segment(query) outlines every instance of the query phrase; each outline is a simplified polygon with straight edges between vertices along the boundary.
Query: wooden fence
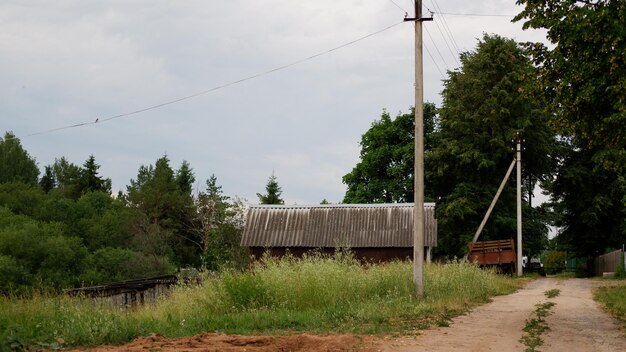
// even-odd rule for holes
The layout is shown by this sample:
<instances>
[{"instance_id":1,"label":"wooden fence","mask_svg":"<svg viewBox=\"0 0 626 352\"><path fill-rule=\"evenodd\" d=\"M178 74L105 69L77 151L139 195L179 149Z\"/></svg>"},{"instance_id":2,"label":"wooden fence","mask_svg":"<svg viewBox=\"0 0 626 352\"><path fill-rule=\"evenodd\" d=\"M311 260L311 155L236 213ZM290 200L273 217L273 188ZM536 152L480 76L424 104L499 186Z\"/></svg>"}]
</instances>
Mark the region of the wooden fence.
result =
<instances>
[{"instance_id":1,"label":"wooden fence","mask_svg":"<svg viewBox=\"0 0 626 352\"><path fill-rule=\"evenodd\" d=\"M623 260L623 252L621 249L597 257L594 259L589 260L590 264L593 266L589 272L597 276L602 276L604 272L614 272L617 270L619 263Z\"/></svg>"}]
</instances>

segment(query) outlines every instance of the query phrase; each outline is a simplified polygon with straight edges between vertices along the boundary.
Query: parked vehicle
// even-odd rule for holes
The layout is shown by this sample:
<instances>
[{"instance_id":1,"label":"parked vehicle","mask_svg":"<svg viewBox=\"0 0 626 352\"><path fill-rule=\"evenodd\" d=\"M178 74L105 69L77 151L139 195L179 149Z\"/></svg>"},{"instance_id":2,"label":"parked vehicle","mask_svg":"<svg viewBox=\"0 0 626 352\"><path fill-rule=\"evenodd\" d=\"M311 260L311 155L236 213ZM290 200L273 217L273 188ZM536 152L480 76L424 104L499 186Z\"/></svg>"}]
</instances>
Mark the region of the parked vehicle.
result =
<instances>
[{"instance_id":1,"label":"parked vehicle","mask_svg":"<svg viewBox=\"0 0 626 352\"><path fill-rule=\"evenodd\" d=\"M470 242L469 247L468 260L472 262L476 263L480 266L494 266L499 268L501 272L513 275L516 271L516 257L514 239L510 239L508 240L499 240L475 242Z\"/></svg>"}]
</instances>

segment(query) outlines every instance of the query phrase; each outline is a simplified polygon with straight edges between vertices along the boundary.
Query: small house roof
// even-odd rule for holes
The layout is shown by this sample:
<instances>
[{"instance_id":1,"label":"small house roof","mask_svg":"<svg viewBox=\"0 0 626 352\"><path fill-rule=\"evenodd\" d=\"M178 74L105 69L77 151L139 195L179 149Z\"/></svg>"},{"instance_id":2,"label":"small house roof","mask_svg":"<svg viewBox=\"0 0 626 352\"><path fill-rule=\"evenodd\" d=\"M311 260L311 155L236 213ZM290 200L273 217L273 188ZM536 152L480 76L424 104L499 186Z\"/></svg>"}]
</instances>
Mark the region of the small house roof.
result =
<instances>
[{"instance_id":1,"label":"small house roof","mask_svg":"<svg viewBox=\"0 0 626 352\"><path fill-rule=\"evenodd\" d=\"M391 204L340 204L318 205L252 205L247 211L245 228L242 238L241 245L251 247L309 247L313 248L340 247L362 248L367 247L413 247L413 203L393 203ZM434 247L437 242L437 226L434 203L425 203L425 246Z\"/></svg>"}]
</instances>

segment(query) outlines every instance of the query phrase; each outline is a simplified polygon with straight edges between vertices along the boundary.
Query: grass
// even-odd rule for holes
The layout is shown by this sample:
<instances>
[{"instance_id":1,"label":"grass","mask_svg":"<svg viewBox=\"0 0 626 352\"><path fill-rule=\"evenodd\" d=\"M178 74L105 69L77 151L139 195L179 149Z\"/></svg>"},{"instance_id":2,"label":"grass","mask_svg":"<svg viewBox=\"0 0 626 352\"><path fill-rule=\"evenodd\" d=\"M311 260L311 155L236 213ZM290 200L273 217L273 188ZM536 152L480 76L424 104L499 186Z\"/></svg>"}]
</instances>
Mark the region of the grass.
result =
<instances>
[{"instance_id":1,"label":"grass","mask_svg":"<svg viewBox=\"0 0 626 352\"><path fill-rule=\"evenodd\" d=\"M201 286L177 286L170 296L153 305L127 310L94 303L87 299L39 295L26 299L15 297L0 297L0 348L41 347L49 348L123 343L136 337L156 333L171 337L191 335L206 331L246 334L286 334L297 331L324 332L346 332L364 334L406 334L433 325L446 326L450 318L463 312L477 304L487 302L491 296L510 293L518 287L520 282L466 263L430 264L425 267L425 298L417 299L413 296L412 263L402 262L362 266L347 253L332 257L311 256L300 260L292 258L275 259L267 258L246 272L223 272L218 276L206 277Z\"/></svg>"},{"instance_id":2,"label":"grass","mask_svg":"<svg viewBox=\"0 0 626 352\"><path fill-rule=\"evenodd\" d=\"M594 293L594 299L599 302L601 302L608 311L615 317L621 320L626 329L626 286L614 286L612 287L601 287L596 289Z\"/></svg>"}]
</instances>

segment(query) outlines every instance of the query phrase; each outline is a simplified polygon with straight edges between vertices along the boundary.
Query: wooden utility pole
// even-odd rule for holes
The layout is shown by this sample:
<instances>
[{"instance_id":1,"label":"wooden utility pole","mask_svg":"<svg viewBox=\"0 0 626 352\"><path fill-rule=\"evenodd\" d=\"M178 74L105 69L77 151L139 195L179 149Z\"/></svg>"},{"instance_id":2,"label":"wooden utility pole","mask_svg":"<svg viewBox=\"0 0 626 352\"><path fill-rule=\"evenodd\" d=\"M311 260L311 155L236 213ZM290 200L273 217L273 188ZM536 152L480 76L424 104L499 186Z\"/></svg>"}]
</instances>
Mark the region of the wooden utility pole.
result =
<instances>
[{"instance_id":1,"label":"wooden utility pole","mask_svg":"<svg viewBox=\"0 0 626 352\"><path fill-rule=\"evenodd\" d=\"M424 294L423 265L424 267L424 234L425 230L424 207L424 139L423 106L423 70L422 41L422 20L432 20L432 18L422 18L422 0L415 0L415 18L405 18L405 21L415 21L415 156L414 179L414 235L413 242L414 246L413 259L413 278L416 296L421 298Z\"/></svg>"},{"instance_id":2,"label":"wooden utility pole","mask_svg":"<svg viewBox=\"0 0 626 352\"><path fill-rule=\"evenodd\" d=\"M517 276L522 276L523 273L522 268L522 207L521 184L521 139L518 133L516 144L516 154L517 190Z\"/></svg>"}]
</instances>

